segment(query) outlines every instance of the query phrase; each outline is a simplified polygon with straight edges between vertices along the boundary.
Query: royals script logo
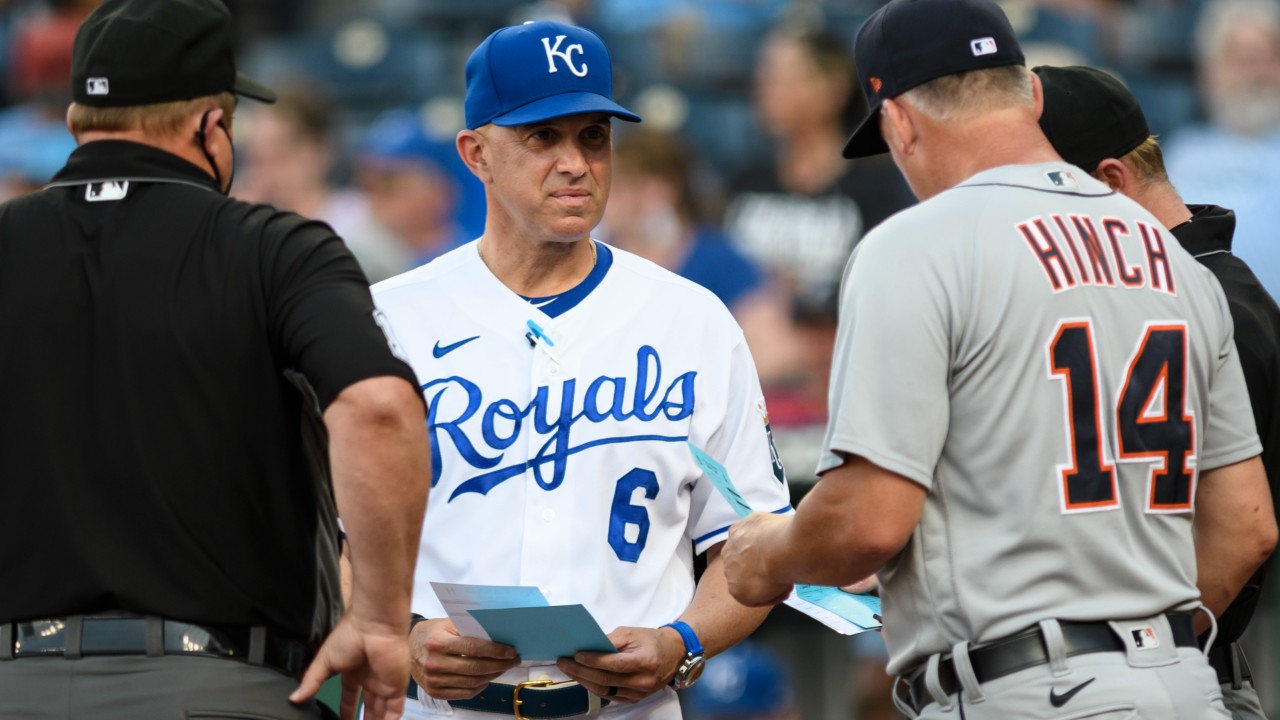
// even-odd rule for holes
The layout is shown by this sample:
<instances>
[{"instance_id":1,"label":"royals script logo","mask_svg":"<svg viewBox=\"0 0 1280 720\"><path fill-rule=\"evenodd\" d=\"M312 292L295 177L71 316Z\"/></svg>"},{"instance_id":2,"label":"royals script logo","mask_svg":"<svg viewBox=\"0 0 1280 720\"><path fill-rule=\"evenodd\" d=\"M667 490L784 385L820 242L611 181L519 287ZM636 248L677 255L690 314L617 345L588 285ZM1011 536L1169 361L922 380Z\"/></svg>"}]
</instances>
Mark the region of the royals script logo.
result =
<instances>
[{"instance_id":1,"label":"royals script logo","mask_svg":"<svg viewBox=\"0 0 1280 720\"><path fill-rule=\"evenodd\" d=\"M588 449L609 444L644 442L682 442L687 440L687 424L678 425L685 433L673 434L671 424L691 417L695 404L695 371L686 372L666 381L659 352L645 344L636 351L634 374L618 376L602 375L588 382L580 378L565 379L559 386L538 386L527 405L507 398L486 398L479 384L459 375L433 380L421 386L429 408L428 424L432 437L433 487L444 470L440 448L446 441L454 448L458 460L481 472L464 479L450 495L450 500L467 493L485 494L503 482L531 470L539 487L551 491L563 483L570 457ZM614 434L574 445L572 431L581 423L609 423ZM531 447L542 440L530 458L506 462L506 449ZM535 434L532 444L527 433Z\"/></svg>"},{"instance_id":2,"label":"royals script logo","mask_svg":"<svg viewBox=\"0 0 1280 720\"><path fill-rule=\"evenodd\" d=\"M547 72L552 73L559 72L554 59L560 58L571 73L578 77L585 77L588 72L588 67L584 62L579 70L572 57L575 52L579 55L583 55L585 51L582 44L576 43L566 46L564 50L560 49L567 36L558 34L555 38L555 45L551 44L550 38L544 37L541 40L545 50L549 68Z\"/></svg>"}]
</instances>

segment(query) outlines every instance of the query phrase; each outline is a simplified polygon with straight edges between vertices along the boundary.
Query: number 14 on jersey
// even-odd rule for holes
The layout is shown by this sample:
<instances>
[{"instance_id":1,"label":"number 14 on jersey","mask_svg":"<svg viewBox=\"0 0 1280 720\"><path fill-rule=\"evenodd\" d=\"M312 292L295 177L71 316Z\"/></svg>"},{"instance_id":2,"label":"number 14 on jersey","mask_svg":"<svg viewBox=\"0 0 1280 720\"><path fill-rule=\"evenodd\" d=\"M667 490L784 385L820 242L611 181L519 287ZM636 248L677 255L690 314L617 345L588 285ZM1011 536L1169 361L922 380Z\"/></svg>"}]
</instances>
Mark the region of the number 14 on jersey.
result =
<instances>
[{"instance_id":1,"label":"number 14 on jersey","mask_svg":"<svg viewBox=\"0 0 1280 720\"><path fill-rule=\"evenodd\" d=\"M1105 456L1103 411L1114 412L1117 456L1115 463L1147 463L1146 512L1188 512L1192 507L1195 475L1194 456L1195 418L1187 407L1187 328L1183 321L1148 323L1129 360L1117 394L1104 393L1099 380L1098 358L1091 319L1061 320L1047 346L1050 378L1062 381L1066 412L1070 463L1060 468L1062 508L1065 513L1114 509L1120 507L1116 468Z\"/></svg>"}]
</instances>

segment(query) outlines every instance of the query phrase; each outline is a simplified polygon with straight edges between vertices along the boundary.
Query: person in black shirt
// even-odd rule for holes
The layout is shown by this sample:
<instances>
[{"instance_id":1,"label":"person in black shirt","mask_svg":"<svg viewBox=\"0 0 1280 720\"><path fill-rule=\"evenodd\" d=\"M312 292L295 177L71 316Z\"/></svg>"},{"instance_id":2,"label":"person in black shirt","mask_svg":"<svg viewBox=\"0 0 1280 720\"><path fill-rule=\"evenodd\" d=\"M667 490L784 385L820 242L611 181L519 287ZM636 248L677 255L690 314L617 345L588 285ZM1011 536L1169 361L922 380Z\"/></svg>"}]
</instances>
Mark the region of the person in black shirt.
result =
<instances>
[{"instance_id":1,"label":"person in black shirt","mask_svg":"<svg viewBox=\"0 0 1280 720\"><path fill-rule=\"evenodd\" d=\"M352 717L362 688L369 718L399 717L408 680L407 635L412 574L430 474L424 408L411 370L372 304L365 277L339 237L320 222L227 198L233 170L231 117L237 94L271 102L274 94L237 74L231 52L231 17L219 0L107 0L83 23L76 38L68 126L80 145L46 189L0 206L0 482L9 510L0 530L0 717L133 718L215 717L316 718L322 710L310 697L335 671L343 675L342 715ZM355 572L346 614L337 585L338 509L342 514Z\"/></svg>"},{"instance_id":2,"label":"person in black shirt","mask_svg":"<svg viewBox=\"0 0 1280 720\"><path fill-rule=\"evenodd\" d=\"M1037 67L1044 91L1044 109L1040 122L1049 140L1064 158L1143 206L1159 219L1188 251L1215 275L1224 290L1234 323L1235 341L1243 369L1259 437L1263 444L1262 458L1271 486L1273 504L1280 495L1280 401L1280 309L1247 265L1230 251L1236 219L1233 211L1213 205L1186 205L1169 180L1157 139L1150 134L1145 116L1135 98L1119 81L1102 71L1085 67ZM1244 652L1238 641L1256 609L1266 565L1262 566L1236 597L1215 597L1216 588L1200 587L1205 605L1228 605L1217 619L1217 634L1208 655L1222 685L1225 702L1236 720L1265 720ZM1201 564L1217 555L1209 549L1196 547Z\"/></svg>"}]
</instances>

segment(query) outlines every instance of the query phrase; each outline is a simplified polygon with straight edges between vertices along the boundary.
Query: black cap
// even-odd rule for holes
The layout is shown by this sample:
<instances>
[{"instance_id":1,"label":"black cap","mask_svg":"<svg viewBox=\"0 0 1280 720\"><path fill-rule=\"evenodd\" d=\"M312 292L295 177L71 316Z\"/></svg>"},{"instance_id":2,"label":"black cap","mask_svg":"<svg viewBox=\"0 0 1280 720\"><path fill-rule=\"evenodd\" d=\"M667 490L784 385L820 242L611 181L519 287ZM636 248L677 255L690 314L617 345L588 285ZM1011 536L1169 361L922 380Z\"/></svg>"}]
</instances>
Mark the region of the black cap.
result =
<instances>
[{"instance_id":1,"label":"black cap","mask_svg":"<svg viewBox=\"0 0 1280 720\"><path fill-rule=\"evenodd\" d=\"M889 152L879 130L879 109L883 99L896 97L909 90L942 76L981 69L1025 64L1024 56L1007 17L993 0L893 0L873 14L858 31L854 47L855 61L870 112L854 133L844 149L844 158L857 158Z\"/></svg>"},{"instance_id":2,"label":"black cap","mask_svg":"<svg viewBox=\"0 0 1280 720\"><path fill-rule=\"evenodd\" d=\"M74 44L71 79L73 99L79 104L98 107L132 106L191 99L227 91L266 102L275 102L276 93L236 72L232 48L232 17L221 0L105 0L80 26Z\"/></svg>"},{"instance_id":3,"label":"black cap","mask_svg":"<svg viewBox=\"0 0 1280 720\"><path fill-rule=\"evenodd\" d=\"M1040 66L1032 70L1040 77L1044 97L1040 126L1057 152L1068 162L1092 173L1103 159L1124 157L1151 136L1147 120L1135 97L1118 79L1101 70L1080 66L1062 67Z\"/></svg>"}]
</instances>

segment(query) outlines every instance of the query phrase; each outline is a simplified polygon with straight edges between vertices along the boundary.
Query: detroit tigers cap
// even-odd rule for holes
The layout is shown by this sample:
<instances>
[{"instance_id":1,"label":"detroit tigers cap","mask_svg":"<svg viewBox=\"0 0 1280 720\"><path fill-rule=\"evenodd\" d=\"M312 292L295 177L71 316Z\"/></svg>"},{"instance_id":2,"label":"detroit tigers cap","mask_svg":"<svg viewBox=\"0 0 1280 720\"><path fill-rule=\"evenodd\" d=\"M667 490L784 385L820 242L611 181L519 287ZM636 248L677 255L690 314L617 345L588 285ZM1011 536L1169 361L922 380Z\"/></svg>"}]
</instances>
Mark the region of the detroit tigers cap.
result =
<instances>
[{"instance_id":1,"label":"detroit tigers cap","mask_svg":"<svg viewBox=\"0 0 1280 720\"><path fill-rule=\"evenodd\" d=\"M1059 67L1039 66L1032 70L1040 77L1044 98L1040 126L1055 149L1066 161L1090 173L1094 172L1101 161L1107 158L1121 158L1142 144L1151 134L1144 114L1137 100L1121 81L1102 70L1080 66Z\"/></svg>"},{"instance_id":2,"label":"detroit tigers cap","mask_svg":"<svg viewBox=\"0 0 1280 720\"><path fill-rule=\"evenodd\" d=\"M82 22L74 42L71 78L73 99L79 104L98 107L134 106L190 99L228 91L268 103L276 101L276 93L236 72L232 47L232 16L221 0L106 0Z\"/></svg>"},{"instance_id":3,"label":"detroit tigers cap","mask_svg":"<svg viewBox=\"0 0 1280 720\"><path fill-rule=\"evenodd\" d=\"M942 76L982 69L1025 64L1024 56L1008 18L993 0L893 0L873 14L858 31L854 46L855 62L869 108L869 114L854 132L844 149L845 158L865 157L890 151L880 133L879 110L884 99L896 97L918 86Z\"/></svg>"},{"instance_id":4,"label":"detroit tigers cap","mask_svg":"<svg viewBox=\"0 0 1280 720\"><path fill-rule=\"evenodd\" d=\"M628 121L639 122L640 117L615 102L612 96L612 62L606 46L596 34L584 28L551 21L539 21L503 28L491 34L473 51L466 64L465 122L468 129L475 129L491 122L501 126L512 126L539 122L562 116L598 112L604 112Z\"/></svg>"}]
</instances>

